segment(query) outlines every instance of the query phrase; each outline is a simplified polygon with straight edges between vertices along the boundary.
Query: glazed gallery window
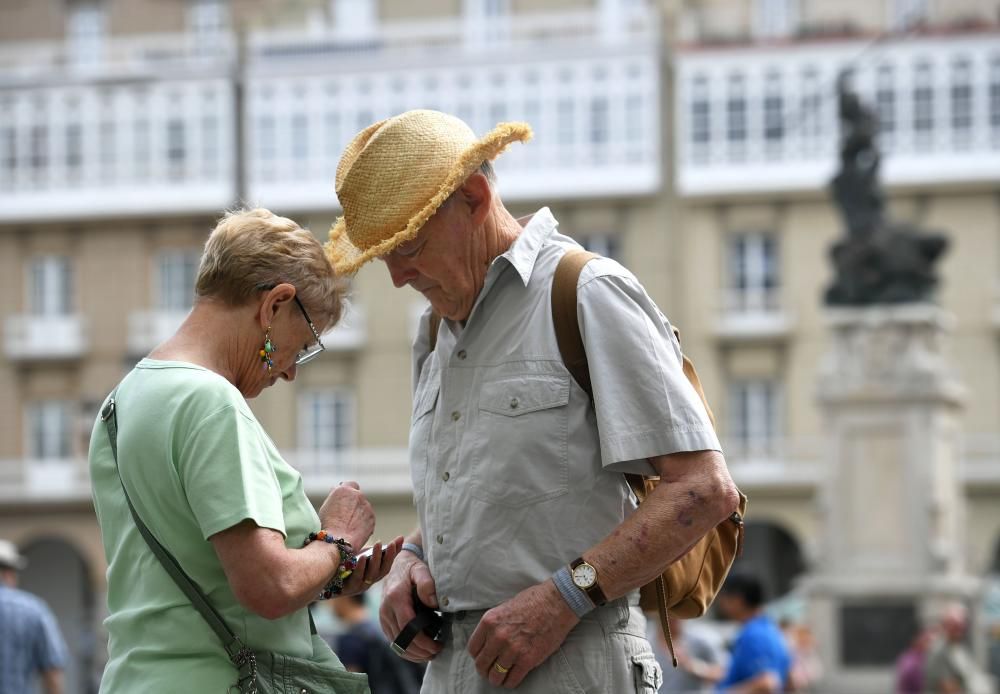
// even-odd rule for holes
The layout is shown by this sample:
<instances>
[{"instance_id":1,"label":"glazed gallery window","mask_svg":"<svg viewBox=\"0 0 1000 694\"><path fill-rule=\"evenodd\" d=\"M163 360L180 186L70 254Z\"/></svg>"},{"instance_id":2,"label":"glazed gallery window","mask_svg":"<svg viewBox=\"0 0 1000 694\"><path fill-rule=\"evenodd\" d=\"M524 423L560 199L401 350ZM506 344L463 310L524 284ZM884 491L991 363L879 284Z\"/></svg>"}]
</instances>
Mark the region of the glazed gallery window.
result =
<instances>
[{"instance_id":1,"label":"glazed gallery window","mask_svg":"<svg viewBox=\"0 0 1000 694\"><path fill-rule=\"evenodd\" d=\"M729 388L727 428L728 440L744 456L764 455L772 452L775 445L782 433L781 416L781 386L775 379L739 379L731 382Z\"/></svg>"},{"instance_id":2,"label":"glazed gallery window","mask_svg":"<svg viewBox=\"0 0 1000 694\"><path fill-rule=\"evenodd\" d=\"M337 33L342 36L351 38L356 41L372 38L376 33L378 25L378 5L377 0L333 0L332 7L332 12Z\"/></svg>"},{"instance_id":3,"label":"glazed gallery window","mask_svg":"<svg viewBox=\"0 0 1000 694\"><path fill-rule=\"evenodd\" d=\"M206 50L210 46L199 46L204 42L217 41L221 35L228 31L229 23L228 3L224 0L191 0L188 9L188 25L195 38L195 45L197 50Z\"/></svg>"},{"instance_id":4,"label":"glazed gallery window","mask_svg":"<svg viewBox=\"0 0 1000 694\"><path fill-rule=\"evenodd\" d=\"M92 0L70 0L69 5L66 32L69 53L72 61L78 65L89 65L97 63L101 60L106 28L106 17L104 11L99 2Z\"/></svg>"},{"instance_id":5,"label":"glazed gallery window","mask_svg":"<svg viewBox=\"0 0 1000 694\"><path fill-rule=\"evenodd\" d=\"M320 451L337 451L355 447L355 400L354 393L348 389L311 390L302 394L299 400L299 448L303 450Z\"/></svg>"},{"instance_id":6,"label":"glazed gallery window","mask_svg":"<svg viewBox=\"0 0 1000 694\"><path fill-rule=\"evenodd\" d=\"M72 456L72 438L73 408L71 402L59 400L46 400L29 404L26 409L27 456L32 459L66 459Z\"/></svg>"},{"instance_id":7,"label":"glazed gallery window","mask_svg":"<svg viewBox=\"0 0 1000 694\"><path fill-rule=\"evenodd\" d=\"M28 270L29 292L29 312L37 316L50 316L67 315L72 313L72 288L73 282L71 261L67 256L48 255L38 257L31 261Z\"/></svg>"},{"instance_id":8,"label":"glazed gallery window","mask_svg":"<svg viewBox=\"0 0 1000 694\"><path fill-rule=\"evenodd\" d=\"M890 28L895 31L904 31L920 24L927 19L929 0L889 0L889 20Z\"/></svg>"},{"instance_id":9,"label":"glazed gallery window","mask_svg":"<svg viewBox=\"0 0 1000 694\"><path fill-rule=\"evenodd\" d=\"M798 0L755 0L754 7L754 33L756 37L765 39L782 38L794 35L797 30L798 22L799 4Z\"/></svg>"},{"instance_id":10,"label":"glazed gallery window","mask_svg":"<svg viewBox=\"0 0 1000 694\"><path fill-rule=\"evenodd\" d=\"M193 250L169 250L158 253L156 259L157 279L155 305L159 310L173 312L186 312L192 308L194 297L194 288L200 257L199 251Z\"/></svg>"},{"instance_id":11,"label":"glazed gallery window","mask_svg":"<svg viewBox=\"0 0 1000 694\"><path fill-rule=\"evenodd\" d=\"M733 313L762 313L780 310L779 292L780 287L778 239L774 234L763 232L733 234L728 241L726 276L726 311Z\"/></svg>"}]
</instances>

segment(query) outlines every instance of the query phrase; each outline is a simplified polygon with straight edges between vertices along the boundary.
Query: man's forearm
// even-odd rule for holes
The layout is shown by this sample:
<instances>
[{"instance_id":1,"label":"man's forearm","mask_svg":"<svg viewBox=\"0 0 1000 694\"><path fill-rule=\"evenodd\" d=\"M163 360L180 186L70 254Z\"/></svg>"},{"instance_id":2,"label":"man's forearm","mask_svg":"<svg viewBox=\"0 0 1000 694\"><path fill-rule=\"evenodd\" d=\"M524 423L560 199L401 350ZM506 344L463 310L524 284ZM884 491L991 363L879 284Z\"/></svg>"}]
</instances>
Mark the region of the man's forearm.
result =
<instances>
[{"instance_id":1,"label":"man's forearm","mask_svg":"<svg viewBox=\"0 0 1000 694\"><path fill-rule=\"evenodd\" d=\"M601 587L608 599L615 599L655 579L668 565L682 556L704 535L732 513L738 506L738 493L730 478L721 454L711 452L666 456L666 465L657 465L657 469L670 470L670 474L661 474L661 483L653 490L635 513L621 524L607 538L583 554L584 559L597 568Z\"/></svg>"},{"instance_id":2,"label":"man's forearm","mask_svg":"<svg viewBox=\"0 0 1000 694\"><path fill-rule=\"evenodd\" d=\"M41 673L41 680L45 694L63 694L64 690L63 683L63 672L59 669L50 669Z\"/></svg>"}]
</instances>

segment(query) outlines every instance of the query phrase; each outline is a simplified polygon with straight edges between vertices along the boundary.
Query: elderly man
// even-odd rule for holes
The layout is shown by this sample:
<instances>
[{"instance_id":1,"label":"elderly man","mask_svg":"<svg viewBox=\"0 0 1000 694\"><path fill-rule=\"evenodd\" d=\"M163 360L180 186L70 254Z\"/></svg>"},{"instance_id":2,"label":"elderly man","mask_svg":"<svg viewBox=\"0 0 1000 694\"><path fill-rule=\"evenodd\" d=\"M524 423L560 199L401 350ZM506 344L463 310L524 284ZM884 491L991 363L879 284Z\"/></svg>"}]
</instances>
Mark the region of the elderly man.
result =
<instances>
[{"instance_id":1,"label":"elderly man","mask_svg":"<svg viewBox=\"0 0 1000 694\"><path fill-rule=\"evenodd\" d=\"M328 249L336 269L349 275L371 259L382 259L396 288L408 285L425 296L442 320L433 336L431 311L423 317L413 353L414 394L410 438L410 462L419 521L387 579L380 618L384 632L394 640L415 616L413 589L423 603L444 611L448 636L442 644L421 633L406 647L405 658L430 661L423 691L464 694L514 687L528 692L653 692L659 686L660 672L648 643L637 591L737 508L738 498L705 409L682 372L681 352L670 326L632 274L611 259L587 263L578 281L579 327L589 360L593 401L571 377L560 356L549 306L553 274L561 255L579 245L560 233L547 207L520 221L509 213L495 190L490 162L511 143L531 138L527 124L503 123L479 140L464 122L440 112L410 111L370 126L355 137L339 162L335 186L345 213L331 231ZM638 510L623 473L660 474L662 482Z\"/></svg>"},{"instance_id":2,"label":"elderly man","mask_svg":"<svg viewBox=\"0 0 1000 694\"><path fill-rule=\"evenodd\" d=\"M63 673L67 658L66 647L54 617L43 601L31 594L17 589L18 572L27 567L27 560L19 554L14 544L0 539L0 694L22 694L34 690L36 680L40 680L45 694L61 694L63 690Z\"/></svg>"}]
</instances>

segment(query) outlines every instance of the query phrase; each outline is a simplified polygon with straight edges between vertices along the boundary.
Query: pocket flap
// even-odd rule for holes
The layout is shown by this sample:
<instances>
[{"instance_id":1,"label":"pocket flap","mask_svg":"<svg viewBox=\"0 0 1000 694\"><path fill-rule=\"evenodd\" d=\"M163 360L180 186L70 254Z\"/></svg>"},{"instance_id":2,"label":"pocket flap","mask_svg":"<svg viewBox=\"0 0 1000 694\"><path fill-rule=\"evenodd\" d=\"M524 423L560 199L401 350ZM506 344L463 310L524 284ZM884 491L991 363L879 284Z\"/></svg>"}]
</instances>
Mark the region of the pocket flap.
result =
<instances>
[{"instance_id":1,"label":"pocket flap","mask_svg":"<svg viewBox=\"0 0 1000 694\"><path fill-rule=\"evenodd\" d=\"M540 410L558 407L568 404L569 398L569 376L543 375L525 375L512 378L487 382L483 384L480 394L479 403L480 409L497 414L514 417Z\"/></svg>"},{"instance_id":2,"label":"pocket flap","mask_svg":"<svg viewBox=\"0 0 1000 694\"><path fill-rule=\"evenodd\" d=\"M658 692L662 684L662 672L659 665L656 660L654 655L650 654L636 655L632 656L635 676L635 683L637 692Z\"/></svg>"}]
</instances>

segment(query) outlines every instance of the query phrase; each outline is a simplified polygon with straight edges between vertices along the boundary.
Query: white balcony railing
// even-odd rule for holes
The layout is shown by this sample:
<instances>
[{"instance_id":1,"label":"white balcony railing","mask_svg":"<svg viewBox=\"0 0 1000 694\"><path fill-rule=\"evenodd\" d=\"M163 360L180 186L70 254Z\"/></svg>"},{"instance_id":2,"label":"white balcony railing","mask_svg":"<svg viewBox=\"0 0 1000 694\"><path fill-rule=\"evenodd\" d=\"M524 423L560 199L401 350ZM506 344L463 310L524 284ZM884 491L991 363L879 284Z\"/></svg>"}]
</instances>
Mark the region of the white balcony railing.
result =
<instances>
[{"instance_id":1,"label":"white balcony railing","mask_svg":"<svg viewBox=\"0 0 1000 694\"><path fill-rule=\"evenodd\" d=\"M228 67L235 56L235 40L231 35L219 34L210 42L193 34L136 34L103 41L97 54L85 62L76 59L71 44L61 41L13 41L0 44L0 79L9 83L20 81L37 83L67 77L147 77L166 71L204 72L208 70L217 72Z\"/></svg>"},{"instance_id":2,"label":"white balcony railing","mask_svg":"<svg viewBox=\"0 0 1000 694\"><path fill-rule=\"evenodd\" d=\"M855 67L855 86L863 101L878 113L881 123L882 173L888 185L995 181L1000 163L1000 55L995 33L903 38L871 48L867 41L806 42L738 48L700 47L677 54L678 87L675 116L678 184L683 195L702 195L819 189L826 186L838 167L839 125L837 113L836 80L841 69Z\"/></svg>"},{"instance_id":3,"label":"white balcony railing","mask_svg":"<svg viewBox=\"0 0 1000 694\"><path fill-rule=\"evenodd\" d=\"M721 339L736 340L773 339L787 336L792 328L793 320L788 311L782 307L781 292L779 288L754 287L741 289L730 289L725 292L725 305L717 320L715 333Z\"/></svg>"},{"instance_id":4,"label":"white balcony railing","mask_svg":"<svg viewBox=\"0 0 1000 694\"><path fill-rule=\"evenodd\" d=\"M354 480L369 494L380 496L397 496L408 497L413 493L408 464L408 454L405 448L366 448L341 451L282 451L285 460L301 472L307 493L322 498L341 481ZM28 459L0 459L0 502L39 503L55 501L75 501L88 500L91 496L89 470L86 458L44 460Z\"/></svg>"},{"instance_id":5,"label":"white balcony railing","mask_svg":"<svg viewBox=\"0 0 1000 694\"><path fill-rule=\"evenodd\" d=\"M751 441L723 440L723 451L732 476L737 483L748 486L797 487L812 487L818 484L824 463L824 440L820 437L794 439L782 438L759 439Z\"/></svg>"},{"instance_id":6,"label":"white balcony railing","mask_svg":"<svg viewBox=\"0 0 1000 694\"><path fill-rule=\"evenodd\" d=\"M61 315L44 315L20 314L6 318L4 343L6 356L13 360L22 360L69 359L81 357L87 349L86 325L82 315L77 314Z\"/></svg>"},{"instance_id":7,"label":"white balcony railing","mask_svg":"<svg viewBox=\"0 0 1000 694\"><path fill-rule=\"evenodd\" d=\"M188 315L188 311L154 311L139 311L129 316L128 347L130 354L137 355L146 354L174 334Z\"/></svg>"}]
</instances>

